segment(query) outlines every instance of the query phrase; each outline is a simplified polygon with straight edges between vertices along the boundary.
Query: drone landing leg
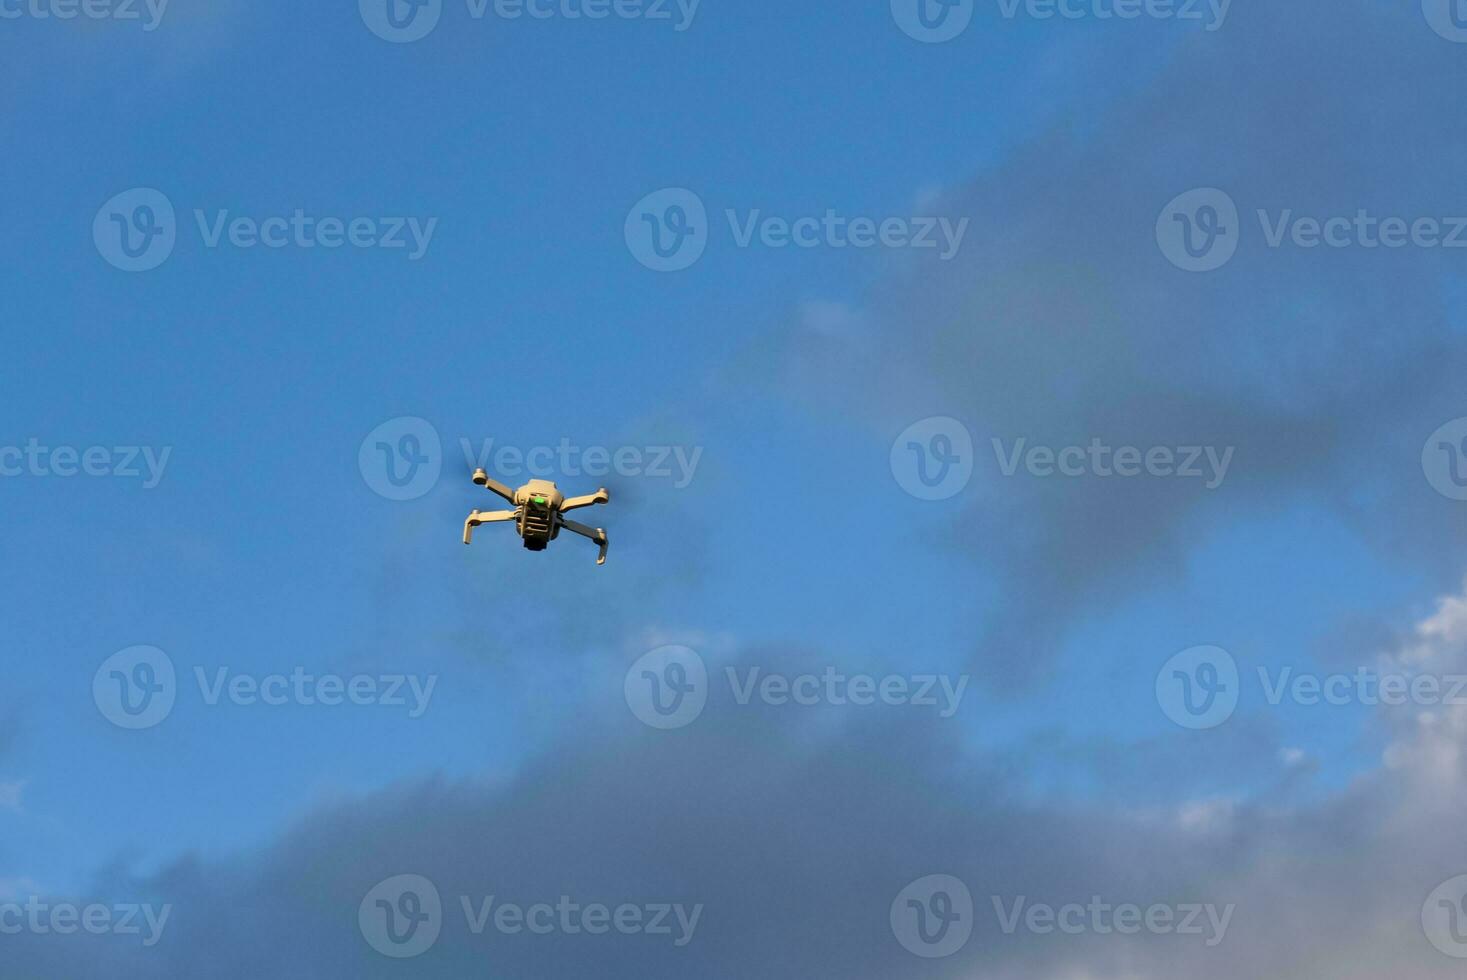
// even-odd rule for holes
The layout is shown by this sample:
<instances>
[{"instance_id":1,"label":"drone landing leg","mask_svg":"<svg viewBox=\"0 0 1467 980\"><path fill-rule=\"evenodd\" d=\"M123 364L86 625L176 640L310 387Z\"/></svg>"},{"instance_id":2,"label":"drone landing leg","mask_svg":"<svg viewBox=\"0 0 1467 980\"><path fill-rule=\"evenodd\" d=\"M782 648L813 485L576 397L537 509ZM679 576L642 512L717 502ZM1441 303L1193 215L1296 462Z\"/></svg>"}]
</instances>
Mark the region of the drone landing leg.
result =
<instances>
[{"instance_id":1,"label":"drone landing leg","mask_svg":"<svg viewBox=\"0 0 1467 980\"><path fill-rule=\"evenodd\" d=\"M597 564L600 565L605 563L608 545L608 541L605 531L599 528L594 528L561 517L561 525L571 531L587 538L598 544L600 549Z\"/></svg>"},{"instance_id":2,"label":"drone landing leg","mask_svg":"<svg viewBox=\"0 0 1467 980\"><path fill-rule=\"evenodd\" d=\"M465 546L471 543L473 529L481 524L512 521L518 518L517 511L509 510L507 511L485 512L473 511L465 522L463 539Z\"/></svg>"}]
</instances>

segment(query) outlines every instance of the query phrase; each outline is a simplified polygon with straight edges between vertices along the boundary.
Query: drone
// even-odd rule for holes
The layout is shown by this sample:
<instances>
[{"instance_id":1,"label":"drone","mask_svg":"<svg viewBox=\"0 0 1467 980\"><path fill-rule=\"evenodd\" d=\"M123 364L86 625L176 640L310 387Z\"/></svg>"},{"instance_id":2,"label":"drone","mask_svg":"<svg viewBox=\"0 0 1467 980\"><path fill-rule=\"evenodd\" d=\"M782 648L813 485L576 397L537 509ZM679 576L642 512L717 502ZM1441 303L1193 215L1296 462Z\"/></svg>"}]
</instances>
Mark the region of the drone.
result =
<instances>
[{"instance_id":1,"label":"drone","mask_svg":"<svg viewBox=\"0 0 1467 980\"><path fill-rule=\"evenodd\" d=\"M609 502L609 493L604 487L589 495L565 498L552 481L534 479L515 490L491 478L483 468L474 471L472 479L475 484L485 488L514 505L514 510L484 511L474 510L465 522L463 540L465 545L471 544L473 529L484 524L514 521L525 548L534 551L543 551L563 528L588 538L599 546L598 566L605 563L608 545L606 532L565 518L564 513L571 510Z\"/></svg>"}]
</instances>

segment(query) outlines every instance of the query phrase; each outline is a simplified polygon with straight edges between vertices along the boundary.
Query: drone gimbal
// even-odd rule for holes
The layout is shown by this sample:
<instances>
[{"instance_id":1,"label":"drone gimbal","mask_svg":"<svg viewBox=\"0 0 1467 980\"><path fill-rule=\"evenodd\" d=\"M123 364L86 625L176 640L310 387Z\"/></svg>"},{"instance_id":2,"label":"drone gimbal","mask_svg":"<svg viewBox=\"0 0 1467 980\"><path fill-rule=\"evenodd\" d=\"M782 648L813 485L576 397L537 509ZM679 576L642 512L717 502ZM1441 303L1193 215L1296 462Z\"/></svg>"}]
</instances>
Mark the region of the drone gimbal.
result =
<instances>
[{"instance_id":1,"label":"drone gimbal","mask_svg":"<svg viewBox=\"0 0 1467 980\"><path fill-rule=\"evenodd\" d=\"M514 509L489 512L473 511L465 522L463 541L467 545L471 543L473 529L481 524L513 521L526 549L537 551L544 550L563 528L585 537L599 545L598 565L605 563L608 543L605 531L566 519L563 512L609 502L609 492L601 487L596 493L579 497L565 498L551 481L534 479L515 490L489 477L486 471L480 467L473 475L473 481L514 505Z\"/></svg>"}]
</instances>

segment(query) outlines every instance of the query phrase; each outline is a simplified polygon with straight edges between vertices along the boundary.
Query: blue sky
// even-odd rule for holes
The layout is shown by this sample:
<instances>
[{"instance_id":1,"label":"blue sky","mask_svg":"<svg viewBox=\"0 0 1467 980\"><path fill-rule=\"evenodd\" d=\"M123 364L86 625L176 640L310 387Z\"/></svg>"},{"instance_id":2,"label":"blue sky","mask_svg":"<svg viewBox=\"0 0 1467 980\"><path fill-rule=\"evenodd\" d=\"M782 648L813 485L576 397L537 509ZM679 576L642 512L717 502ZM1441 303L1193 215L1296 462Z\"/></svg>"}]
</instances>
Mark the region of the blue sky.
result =
<instances>
[{"instance_id":1,"label":"blue sky","mask_svg":"<svg viewBox=\"0 0 1467 980\"><path fill-rule=\"evenodd\" d=\"M435 761L458 773L507 764L534 743L513 719L518 702L459 649L419 651L441 608L433 588L469 567L457 540L459 511L484 504L454 468L425 504L393 504L373 498L355 470L357 444L376 424L404 414L433 420L457 464L459 437L525 446L572 441L617 446L661 423L675 425L691 445L727 445L678 509L726 529L698 559L733 576L637 610L637 619L714 616L721 630L825 638L804 610L845 594L824 547L790 555L782 536L758 533L764 486L836 488L869 480L860 464L828 473L868 437L808 423L805 435L778 438L791 410L728 392L709 405L710 377L785 304L853 295L871 261L826 254L714 253L682 279L654 276L637 265L621 240L622 216L636 199L660 186L689 184L738 208L896 213L1029 127L1005 112L957 146L919 134L972 111L969 99L1003 71L970 49L931 54L896 43L888 13L877 8L850 18L811 13L772 49L756 15L677 36L669 25L607 23L610 34L561 25L476 23L473 34L394 49L363 30L353 10L278 11L258 25L240 23L206 71L74 95L64 115L39 100L11 116L16 152L69 158L80 171L29 188L14 260L52 270L12 291L12 346L14 442L174 446L173 470L154 491L113 481L4 486L33 510L24 546L34 623L12 627L41 649L20 670L57 728L40 768L68 775L62 787L31 782L32 807L70 811L78 781L142 818L75 814L21 829L51 861L24 876L73 883L115 849L163 839L217 847L264 833L319 792L379 785ZM62 679L135 642L191 652L182 661L276 670L378 658L402 671L451 668L471 687L457 709L395 730L389 754L360 741L384 722L301 716L294 727L261 711L214 712L170 729L171 751L113 735ZM131 186L159 187L192 226L191 213L438 216L429 257L208 252L189 227L170 262L150 276L118 274L79 236L102 201ZM704 61L757 55L782 65L756 94L692 69ZM889 57L929 99L871 84L861 61ZM808 515L811 543L864 516L865 502ZM814 59L800 34L835 29L849 38L850 58ZM119 51L95 52L99 71L158 53L117 29ZM10 42L65 46L67 28L38 21ZM802 564L801 586L759 580L771 562ZM622 531L615 564L635 563L645 546ZM872 114L904 121L902 139L869 126ZM565 575L609 577L559 553ZM416 607L391 621L381 606L389 594ZM89 595L78 616L57 617L66 595ZM291 64L289 75L255 75L250 62ZM487 641L500 625L488 611L472 628ZM130 773L161 763L169 770L141 784ZM90 730L93 744L79 759L73 740ZM547 638L545 657L573 654ZM556 62L583 66L575 73L544 71ZM396 574L370 573L395 554Z\"/></svg>"},{"instance_id":2,"label":"blue sky","mask_svg":"<svg viewBox=\"0 0 1467 980\"><path fill-rule=\"evenodd\" d=\"M1457 794L1432 723L1364 705L1267 704L1255 671L1349 672L1388 662L1450 674L1467 637L1440 606L1461 593L1462 504L1434 488L1421 449L1437 428L1465 415L1458 254L1445 248L1269 248L1255 212L1451 218L1464 146L1454 93L1467 61L1412 3L1237 7L1216 31L1195 21L1008 16L979 2L971 27L938 45L906 35L886 2L839 6L703 2L685 31L670 21L472 18L460 0L411 44L376 37L354 5L172 1L158 27L34 16L0 21L1 117L12 178L0 190L5 287L1 445L169 451L158 479L30 472L0 478L9 518L0 626L10 642L0 691L0 896L176 902L162 960L54 937L12 943L18 976L107 961L112 976L181 975L282 908L281 960L240 952L238 967L282 976L383 976L400 964L374 955L334 897L407 870L442 880L481 866L523 883L654 895L674 879L711 906L707 944L685 957L520 944L495 967L574 972L590 960L631 976L776 974L750 950L750 908L772 900L717 859L641 876L625 857L654 847L621 824L659 764L686 774L683 790L655 801L645 821L732 851L752 831L785 828L767 868L796 868L848 831L869 856L829 887L861 910L760 935L785 969L901 975L928 965L885 934L886 907L908 881L987 866L1010 891L1076 886L1220 895L1253 912L1237 961L1325 974L1326 961L1270 932L1269 855L1303 860L1315 840L1365 840L1290 884L1324 907L1339 881L1383 867L1420 866L1422 877L1382 887L1381 909L1299 913L1299 931L1358 913L1390 936L1351 965L1407 964L1432 977L1451 964L1420 937L1419 900L1458 869L1433 811L1380 812L1392 800ZM463 548L461 524L470 508L489 508L460 444L698 453L687 482L629 472L555 477L568 494L606 485L613 500L584 519L610 532L609 563L564 535L543 555L523 551L508 527L485 527ZM948 719L851 705L738 709L719 680L725 667L969 678L962 709ZM1161 949L977 942L942 962L943 976L1200 976L1223 965ZM1005 476L992 444L1231 447L1227 479ZM206 704L194 671L435 677L420 718L403 706ZM966 221L960 249L740 246L725 214ZM434 222L423 249L209 246L195 216ZM714 704L687 732L651 732L629 711L622 683L631 664L664 643L697 649L712 674ZM109 657L137 644L164 650L178 671L177 705L163 722L140 732L113 725L91 695L93 676ZM1208 731L1178 726L1157 701L1156 674L1179 650L1215 644L1243 672L1237 711ZM1178 269L1155 232L1169 200L1218 187L1237 208L1238 256L1205 273ZM689 269L656 272L625 234L639 201L666 188L686 188L706 207L707 250ZM971 438L971 478L944 500L920 500L891 462L898 435L925 418L954 417ZM93 238L93 222L134 189L159 191L175 211L176 245L156 269L118 268ZM358 450L378 426L425 419L440 438L441 477L399 502L377 492ZM1128 870L1120 858L1158 814L1229 814L1219 841L1163 821L1154 862ZM1097 862L1051 853L1035 828L1083 828L1107 842ZM446 942L417 962L436 977L479 963ZM1442 853L1394 853L1390 828L1415 825ZM588 827L617 828L604 849L567 842ZM961 826L981 828L982 854L964 851ZM342 840L369 854L358 883ZM925 853L883 827L944 843Z\"/></svg>"}]
</instances>

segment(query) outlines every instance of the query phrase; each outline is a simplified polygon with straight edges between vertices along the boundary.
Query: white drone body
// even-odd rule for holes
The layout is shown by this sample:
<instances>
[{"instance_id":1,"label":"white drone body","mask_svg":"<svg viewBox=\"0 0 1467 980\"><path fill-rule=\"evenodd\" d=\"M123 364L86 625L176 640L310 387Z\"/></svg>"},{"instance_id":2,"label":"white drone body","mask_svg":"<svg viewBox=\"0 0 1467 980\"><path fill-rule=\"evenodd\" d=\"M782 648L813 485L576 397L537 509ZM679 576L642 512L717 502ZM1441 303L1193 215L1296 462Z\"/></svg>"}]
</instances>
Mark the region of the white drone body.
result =
<instances>
[{"instance_id":1,"label":"white drone body","mask_svg":"<svg viewBox=\"0 0 1467 980\"><path fill-rule=\"evenodd\" d=\"M534 479L515 490L491 478L483 468L474 471L473 482L512 503L515 509L486 512L474 510L465 522L463 541L466 545L471 543L473 529L481 524L513 521L526 549L536 551L544 550L563 528L585 537L599 545L598 565L605 563L608 544L605 529L590 527L563 517L566 511L609 502L609 493L604 487L589 495L565 498L552 481Z\"/></svg>"}]
</instances>

